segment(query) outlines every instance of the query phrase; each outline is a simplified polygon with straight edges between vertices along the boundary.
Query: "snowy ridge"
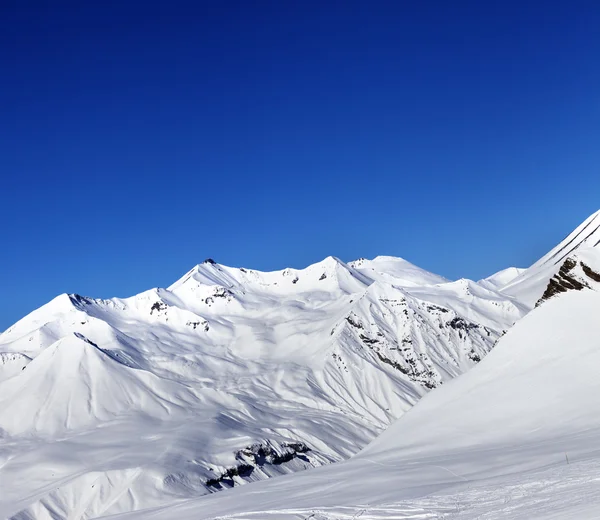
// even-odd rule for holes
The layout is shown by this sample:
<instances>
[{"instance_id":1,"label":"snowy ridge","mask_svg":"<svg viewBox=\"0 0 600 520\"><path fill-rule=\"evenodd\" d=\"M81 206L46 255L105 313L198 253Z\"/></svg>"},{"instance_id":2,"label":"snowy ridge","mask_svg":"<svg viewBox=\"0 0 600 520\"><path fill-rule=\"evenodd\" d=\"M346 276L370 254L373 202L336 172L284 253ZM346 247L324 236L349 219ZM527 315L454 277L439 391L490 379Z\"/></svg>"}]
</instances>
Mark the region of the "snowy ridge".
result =
<instances>
[{"instance_id":1,"label":"snowy ridge","mask_svg":"<svg viewBox=\"0 0 600 520\"><path fill-rule=\"evenodd\" d=\"M534 307L543 296L548 286L549 280L556 276L567 260L579 262L578 258L591 255L593 259L600 248L600 210L590 216L559 244L530 267L524 270L506 284L496 287L501 293L514 298L530 309ZM589 277L585 274L581 281L585 284Z\"/></svg>"},{"instance_id":2,"label":"snowy ridge","mask_svg":"<svg viewBox=\"0 0 600 520\"><path fill-rule=\"evenodd\" d=\"M497 290L505 286L511 282L525 271L525 269L518 268L514 267L511 267L500 271L484 279L477 282L485 287Z\"/></svg>"},{"instance_id":3,"label":"snowy ridge","mask_svg":"<svg viewBox=\"0 0 600 520\"><path fill-rule=\"evenodd\" d=\"M404 287L441 284L448 282L449 280L420 268L402 258L386 256L379 256L371 260L363 258L349 263L348 265L370 278Z\"/></svg>"},{"instance_id":4,"label":"snowy ridge","mask_svg":"<svg viewBox=\"0 0 600 520\"><path fill-rule=\"evenodd\" d=\"M531 268L538 268L551 263L557 265L561 263L576 250L600 246L600 210L590 216L558 245L534 264Z\"/></svg>"}]
</instances>

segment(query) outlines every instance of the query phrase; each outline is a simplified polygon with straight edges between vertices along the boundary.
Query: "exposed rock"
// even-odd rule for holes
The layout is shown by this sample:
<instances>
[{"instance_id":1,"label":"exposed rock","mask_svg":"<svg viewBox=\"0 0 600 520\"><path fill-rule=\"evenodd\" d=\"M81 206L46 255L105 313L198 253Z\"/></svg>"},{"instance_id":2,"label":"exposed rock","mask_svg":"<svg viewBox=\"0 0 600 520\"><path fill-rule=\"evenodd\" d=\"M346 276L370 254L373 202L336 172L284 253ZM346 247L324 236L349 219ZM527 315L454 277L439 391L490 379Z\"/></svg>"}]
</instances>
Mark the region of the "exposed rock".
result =
<instances>
[{"instance_id":1,"label":"exposed rock","mask_svg":"<svg viewBox=\"0 0 600 520\"><path fill-rule=\"evenodd\" d=\"M350 315L346 317L346 321L352 326L359 329L364 329L364 326L360 322L357 316L353 314L350 314Z\"/></svg>"},{"instance_id":2,"label":"exposed rock","mask_svg":"<svg viewBox=\"0 0 600 520\"><path fill-rule=\"evenodd\" d=\"M163 302L156 301L151 307L150 312L151 316L155 310L156 311L159 312L167 309L167 305Z\"/></svg>"},{"instance_id":3,"label":"exposed rock","mask_svg":"<svg viewBox=\"0 0 600 520\"><path fill-rule=\"evenodd\" d=\"M217 491L222 488L222 484L226 484L231 487L235 485L234 477L248 478L255 469L267 465L280 465L291 461L297 458L302 459L309 463L309 459L304 455L312 450L306 444L299 442L284 443L277 449L269 442L264 443L257 443L240 450L235 454L239 463L227 469L220 475L216 477L208 479L204 485Z\"/></svg>"},{"instance_id":4,"label":"exposed rock","mask_svg":"<svg viewBox=\"0 0 600 520\"><path fill-rule=\"evenodd\" d=\"M467 322L467 321L460 317L456 317L445 324L456 330L461 330L467 332L470 330L477 329L479 328L479 325L471 322Z\"/></svg>"},{"instance_id":5,"label":"exposed rock","mask_svg":"<svg viewBox=\"0 0 600 520\"><path fill-rule=\"evenodd\" d=\"M598 273L594 271L588 266L582 262L581 261L581 265L582 269L586 276L587 276L591 279L596 282L600 282L600 273Z\"/></svg>"},{"instance_id":6,"label":"exposed rock","mask_svg":"<svg viewBox=\"0 0 600 520\"><path fill-rule=\"evenodd\" d=\"M567 258L561 266L558 273L552 277L547 287L542 296L537 302L536 307L540 305L545 301L558 294L566 292L570 290L581 290L589 286L576 278L570 274L577 265L577 261L571 258ZM590 268L586 266L589 271L595 274Z\"/></svg>"}]
</instances>

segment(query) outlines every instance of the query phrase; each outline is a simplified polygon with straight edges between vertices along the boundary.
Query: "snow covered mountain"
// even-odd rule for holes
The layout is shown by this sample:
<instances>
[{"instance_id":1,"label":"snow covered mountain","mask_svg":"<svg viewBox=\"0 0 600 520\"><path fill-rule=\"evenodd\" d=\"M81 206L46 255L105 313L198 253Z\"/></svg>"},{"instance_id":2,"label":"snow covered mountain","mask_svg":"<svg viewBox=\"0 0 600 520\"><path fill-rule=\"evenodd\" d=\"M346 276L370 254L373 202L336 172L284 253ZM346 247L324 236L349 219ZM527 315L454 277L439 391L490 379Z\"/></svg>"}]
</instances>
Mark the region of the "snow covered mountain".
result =
<instances>
[{"instance_id":1,"label":"snow covered mountain","mask_svg":"<svg viewBox=\"0 0 600 520\"><path fill-rule=\"evenodd\" d=\"M498 272L484 279L480 280L477 282L485 287L491 288L497 290L507 285L523 273L527 269L522 269L514 267L509 267Z\"/></svg>"},{"instance_id":2,"label":"snow covered mountain","mask_svg":"<svg viewBox=\"0 0 600 520\"><path fill-rule=\"evenodd\" d=\"M207 259L167 289L154 289L130 298L103 300L64 294L22 319L0 336L0 490L0 517L20 514L19 518L91 518L205 494L239 484L345 459L357 452L429 391L468 370L487 354L497 340L526 310L513 299L465 279L452 283L398 258L381 257L346 264L332 257L302 270L289 269L269 273L226 267ZM32 477L31 460L37 468Z\"/></svg>"},{"instance_id":3,"label":"snow covered mountain","mask_svg":"<svg viewBox=\"0 0 600 520\"><path fill-rule=\"evenodd\" d=\"M555 259L563 267L569 258L575 264L567 274L584 265L588 267L572 277L587 276L585 287L571 287L548 297L500 339L493 351L474 369L427 395L359 454L348 461L190 501L162 509L123 516L123 520L201 519L309 519L313 520L454 518L459 519L564 519L600 517L600 451L599 447L600 431L600 319L600 250L585 248Z\"/></svg>"},{"instance_id":4,"label":"snow covered mountain","mask_svg":"<svg viewBox=\"0 0 600 520\"><path fill-rule=\"evenodd\" d=\"M567 290L594 287L597 268L587 232L579 233L557 263L541 262L524 271L511 269L479 282L467 280L449 281L399 258L383 257L346 263L332 257L306 268L267 272L222 266L209 259L196 266L167 289L153 289L130 298L105 300L63 294L16 323L0 336L0 517L20 519L92 518L165 505L201 495L230 495L226 488L344 460L356 454L432 389L441 394L453 379L481 361L504 334L538 302Z\"/></svg>"}]
</instances>

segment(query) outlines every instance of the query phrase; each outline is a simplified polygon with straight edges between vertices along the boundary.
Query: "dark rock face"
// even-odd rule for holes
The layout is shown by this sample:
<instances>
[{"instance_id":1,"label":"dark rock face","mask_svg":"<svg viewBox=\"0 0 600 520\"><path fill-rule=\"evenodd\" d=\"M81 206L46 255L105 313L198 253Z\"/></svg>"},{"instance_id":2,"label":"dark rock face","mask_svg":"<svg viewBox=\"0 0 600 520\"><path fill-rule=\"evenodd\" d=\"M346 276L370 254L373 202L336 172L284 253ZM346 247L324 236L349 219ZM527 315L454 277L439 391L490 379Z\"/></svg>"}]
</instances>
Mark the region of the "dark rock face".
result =
<instances>
[{"instance_id":1,"label":"dark rock face","mask_svg":"<svg viewBox=\"0 0 600 520\"><path fill-rule=\"evenodd\" d=\"M449 310L443 307L441 307L437 305L429 304L431 305L427 305L427 309L429 312L436 311L440 313L446 313L450 312Z\"/></svg>"},{"instance_id":2,"label":"dark rock face","mask_svg":"<svg viewBox=\"0 0 600 520\"><path fill-rule=\"evenodd\" d=\"M418 382L426 388L431 389L435 388L439 385L432 378L436 375L431 371L420 371L416 366L416 362L413 358L408 358L405 360L408 365L408 369L399 363L386 357L376 350L373 350L381 362L389 365L395 369L406 375L414 381Z\"/></svg>"},{"instance_id":3,"label":"dark rock face","mask_svg":"<svg viewBox=\"0 0 600 520\"><path fill-rule=\"evenodd\" d=\"M370 338L367 336L363 334L360 334L359 337L362 341L364 343L368 345L373 345L371 344L379 343L379 340L374 338Z\"/></svg>"},{"instance_id":4,"label":"dark rock face","mask_svg":"<svg viewBox=\"0 0 600 520\"><path fill-rule=\"evenodd\" d=\"M229 468L222 474L218 477L209 479L206 481L206 485L210 487L221 487L221 483L223 483L226 481L230 481L230 485L233 485L233 477L238 476L245 477L249 477L255 468L249 464L238 464L240 465Z\"/></svg>"},{"instance_id":5,"label":"dark rock face","mask_svg":"<svg viewBox=\"0 0 600 520\"><path fill-rule=\"evenodd\" d=\"M216 287L213 292L211 296L206 297L205 299L201 300L209 306L213 305L215 303L215 299L223 299L229 302L233 299L234 295L232 291L224 287Z\"/></svg>"},{"instance_id":6,"label":"dark rock face","mask_svg":"<svg viewBox=\"0 0 600 520\"><path fill-rule=\"evenodd\" d=\"M167 309L167 305L163 302L159 302L157 301L151 306L150 313L151 315L155 311L159 312Z\"/></svg>"},{"instance_id":7,"label":"dark rock face","mask_svg":"<svg viewBox=\"0 0 600 520\"><path fill-rule=\"evenodd\" d=\"M461 330L467 332L470 330L479 328L479 325L474 323L468 322L460 317L456 317L445 324L456 330Z\"/></svg>"},{"instance_id":8,"label":"dark rock face","mask_svg":"<svg viewBox=\"0 0 600 520\"><path fill-rule=\"evenodd\" d=\"M346 317L346 321L352 326L358 329L363 329L364 327L360 321L357 316L356 317L353 313Z\"/></svg>"},{"instance_id":9,"label":"dark rock face","mask_svg":"<svg viewBox=\"0 0 600 520\"><path fill-rule=\"evenodd\" d=\"M186 326L192 327L193 331L197 329L197 327L202 326L204 331L208 332L210 327L209 326L208 322L205 320L201 321L190 321L186 322Z\"/></svg>"},{"instance_id":10,"label":"dark rock face","mask_svg":"<svg viewBox=\"0 0 600 520\"><path fill-rule=\"evenodd\" d=\"M481 357L473 350L472 350L467 354L469 358L470 359L475 362L478 363L481 361Z\"/></svg>"},{"instance_id":11,"label":"dark rock face","mask_svg":"<svg viewBox=\"0 0 600 520\"><path fill-rule=\"evenodd\" d=\"M394 360L390 358L385 348L386 343L381 332L377 332L377 337L373 337L373 333L367 333L365 327L357 316L352 313L345 318L347 323L354 328L360 341L376 355L379 361L394 368L414 381L429 389L437 387L439 383L435 380L436 374L429 368L425 368L415 359L414 355L408 347L403 349L403 359ZM410 337L402 339L402 346L410 345L412 341ZM396 346L393 350L398 350L400 346Z\"/></svg>"},{"instance_id":12,"label":"dark rock face","mask_svg":"<svg viewBox=\"0 0 600 520\"><path fill-rule=\"evenodd\" d=\"M542 296L536 304L536 307L540 305L545 301L558 294L566 292L570 290L581 290L590 286L573 277L571 273L577 265L577 261L571 258L567 258L561 266L558 273L550 279L548 286ZM597 273L593 272L590 268L586 266L587 270L600 277ZM587 274L586 270L583 271Z\"/></svg>"},{"instance_id":13,"label":"dark rock face","mask_svg":"<svg viewBox=\"0 0 600 520\"><path fill-rule=\"evenodd\" d=\"M233 478L237 476L244 478L249 477L255 469L267 465L280 465L298 458L307 462L310 460L304 455L312 450L307 445L301 442L292 442L290 443L284 443L279 450L275 449L270 443L257 443L240 450L235 454L239 463L225 470L221 475L207 480L205 485L214 490L221 490L224 484L232 488L235 484Z\"/></svg>"},{"instance_id":14,"label":"dark rock face","mask_svg":"<svg viewBox=\"0 0 600 520\"><path fill-rule=\"evenodd\" d=\"M581 266L586 276L588 277L596 282L600 282L600 273L598 273L594 271L588 266L582 262L581 261Z\"/></svg>"}]
</instances>

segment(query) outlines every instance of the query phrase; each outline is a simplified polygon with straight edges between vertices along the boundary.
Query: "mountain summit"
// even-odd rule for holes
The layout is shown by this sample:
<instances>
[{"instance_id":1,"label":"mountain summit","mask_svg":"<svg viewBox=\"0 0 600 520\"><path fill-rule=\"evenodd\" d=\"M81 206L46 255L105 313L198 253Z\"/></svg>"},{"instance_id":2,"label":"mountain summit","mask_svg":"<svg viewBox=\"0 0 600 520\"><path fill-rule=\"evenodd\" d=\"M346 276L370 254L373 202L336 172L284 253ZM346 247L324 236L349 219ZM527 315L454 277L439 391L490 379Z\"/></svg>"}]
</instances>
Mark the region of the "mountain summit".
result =
<instances>
[{"instance_id":1,"label":"mountain summit","mask_svg":"<svg viewBox=\"0 0 600 520\"><path fill-rule=\"evenodd\" d=\"M600 272L600 266L593 269L589 266L598 264L596 259L600 253L600 210L589 217L553 249L505 285L497 287L502 293L515 298L530 308L544 300L557 291L587 287L590 280L594 283L595 273Z\"/></svg>"}]
</instances>

